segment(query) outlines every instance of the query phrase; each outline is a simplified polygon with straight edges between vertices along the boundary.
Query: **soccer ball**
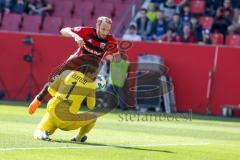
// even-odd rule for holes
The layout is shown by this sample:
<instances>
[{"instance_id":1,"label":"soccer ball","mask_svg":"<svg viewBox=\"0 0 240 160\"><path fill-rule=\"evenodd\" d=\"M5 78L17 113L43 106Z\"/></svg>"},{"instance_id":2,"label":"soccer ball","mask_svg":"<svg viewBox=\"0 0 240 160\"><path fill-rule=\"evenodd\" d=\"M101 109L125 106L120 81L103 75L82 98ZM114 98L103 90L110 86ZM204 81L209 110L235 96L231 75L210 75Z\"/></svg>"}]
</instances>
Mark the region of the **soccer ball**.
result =
<instances>
[{"instance_id":1,"label":"soccer ball","mask_svg":"<svg viewBox=\"0 0 240 160\"><path fill-rule=\"evenodd\" d=\"M99 90L104 90L106 87L106 83L107 83L105 78L103 78L105 77L101 75L97 75L95 82L96 86L96 89Z\"/></svg>"}]
</instances>

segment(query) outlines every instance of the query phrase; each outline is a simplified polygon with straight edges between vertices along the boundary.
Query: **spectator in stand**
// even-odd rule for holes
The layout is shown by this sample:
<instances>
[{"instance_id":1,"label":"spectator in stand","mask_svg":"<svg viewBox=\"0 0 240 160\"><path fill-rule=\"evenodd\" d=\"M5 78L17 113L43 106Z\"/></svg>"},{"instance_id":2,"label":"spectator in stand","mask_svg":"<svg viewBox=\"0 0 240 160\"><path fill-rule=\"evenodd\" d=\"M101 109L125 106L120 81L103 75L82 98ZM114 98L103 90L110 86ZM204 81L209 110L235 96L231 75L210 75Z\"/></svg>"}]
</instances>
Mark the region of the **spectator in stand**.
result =
<instances>
[{"instance_id":1,"label":"spectator in stand","mask_svg":"<svg viewBox=\"0 0 240 160\"><path fill-rule=\"evenodd\" d=\"M4 12L5 8L5 0L0 0L0 11L1 13Z\"/></svg>"},{"instance_id":2,"label":"spectator in stand","mask_svg":"<svg viewBox=\"0 0 240 160\"><path fill-rule=\"evenodd\" d=\"M153 22L152 29L152 40L154 40L158 41L162 39L166 32L167 28L167 23L164 17L164 12L160 10L157 13L157 19Z\"/></svg>"},{"instance_id":3,"label":"spectator in stand","mask_svg":"<svg viewBox=\"0 0 240 160\"><path fill-rule=\"evenodd\" d=\"M180 18L178 13L175 13L172 18L172 19L168 24L168 28L170 28L176 32L176 33L180 35L182 32L182 25L180 21Z\"/></svg>"},{"instance_id":4,"label":"spectator in stand","mask_svg":"<svg viewBox=\"0 0 240 160\"><path fill-rule=\"evenodd\" d=\"M213 16L215 14L214 7L214 1L212 0L205 0L205 9L203 15L206 16Z\"/></svg>"},{"instance_id":5,"label":"spectator in stand","mask_svg":"<svg viewBox=\"0 0 240 160\"><path fill-rule=\"evenodd\" d=\"M177 42L178 40L175 33L174 34L174 30L170 28L168 28L166 33L163 37L162 42Z\"/></svg>"},{"instance_id":6,"label":"spectator in stand","mask_svg":"<svg viewBox=\"0 0 240 160\"><path fill-rule=\"evenodd\" d=\"M233 8L232 10L231 0L225 0L223 6L219 8L222 10L223 14L223 16L231 21L233 16Z\"/></svg>"},{"instance_id":7,"label":"spectator in stand","mask_svg":"<svg viewBox=\"0 0 240 160\"><path fill-rule=\"evenodd\" d=\"M122 39L124 40L133 41L141 41L141 39L142 41L141 36L137 35L137 28L135 24L132 24L129 26L128 33L124 34Z\"/></svg>"},{"instance_id":8,"label":"spectator in stand","mask_svg":"<svg viewBox=\"0 0 240 160\"><path fill-rule=\"evenodd\" d=\"M231 25L231 21L225 17L224 18L224 13L223 8L219 8L217 11L216 16L211 29L211 32L217 33L221 33L225 36L226 36L228 27L229 26Z\"/></svg>"},{"instance_id":9,"label":"spectator in stand","mask_svg":"<svg viewBox=\"0 0 240 160\"><path fill-rule=\"evenodd\" d=\"M191 22L191 16L190 7L187 3L187 5L184 5L183 10L183 12L180 16L180 22L183 24L190 24Z\"/></svg>"},{"instance_id":10,"label":"spectator in stand","mask_svg":"<svg viewBox=\"0 0 240 160\"><path fill-rule=\"evenodd\" d=\"M175 0L176 5L180 8L181 7L185 5L187 3L188 3L189 0Z\"/></svg>"},{"instance_id":11,"label":"spectator in stand","mask_svg":"<svg viewBox=\"0 0 240 160\"><path fill-rule=\"evenodd\" d=\"M195 37L191 32L191 30L190 25L186 24L183 26L183 32L181 36L180 37L180 42L187 43L195 43L196 42L196 38Z\"/></svg>"},{"instance_id":12,"label":"spectator in stand","mask_svg":"<svg viewBox=\"0 0 240 160\"><path fill-rule=\"evenodd\" d=\"M0 13L9 13L10 11L11 4L11 0L0 0Z\"/></svg>"},{"instance_id":13,"label":"spectator in stand","mask_svg":"<svg viewBox=\"0 0 240 160\"><path fill-rule=\"evenodd\" d=\"M228 32L231 34L240 34L240 10L238 10L237 12L236 10L234 17L233 18L232 25L228 27Z\"/></svg>"},{"instance_id":14,"label":"spectator in stand","mask_svg":"<svg viewBox=\"0 0 240 160\"><path fill-rule=\"evenodd\" d=\"M213 9L213 10L217 11L217 9L223 5L224 0L206 0L208 1L212 1Z\"/></svg>"},{"instance_id":15,"label":"spectator in stand","mask_svg":"<svg viewBox=\"0 0 240 160\"><path fill-rule=\"evenodd\" d=\"M152 27L152 23L150 21L147 17L146 14L147 10L143 8L140 11L140 16L141 17L137 18L136 22L137 26L137 34L141 36L143 40L148 40L151 32Z\"/></svg>"},{"instance_id":16,"label":"spectator in stand","mask_svg":"<svg viewBox=\"0 0 240 160\"><path fill-rule=\"evenodd\" d=\"M212 44L212 42L210 36L210 31L208 30L203 30L202 33L202 40L198 42L200 43L198 44L203 44L208 45Z\"/></svg>"},{"instance_id":17,"label":"spectator in stand","mask_svg":"<svg viewBox=\"0 0 240 160\"><path fill-rule=\"evenodd\" d=\"M203 28L201 24L199 22L197 18L193 17L191 19L191 27L193 34L196 38L197 41L201 41L202 39L202 34Z\"/></svg>"},{"instance_id":18,"label":"spectator in stand","mask_svg":"<svg viewBox=\"0 0 240 160\"><path fill-rule=\"evenodd\" d=\"M26 0L12 0L11 8L11 12L13 13L22 14L26 12L26 9L28 5L28 1Z\"/></svg>"},{"instance_id":19,"label":"spectator in stand","mask_svg":"<svg viewBox=\"0 0 240 160\"><path fill-rule=\"evenodd\" d=\"M161 4L166 2L166 0L151 0L152 3L156 4L156 6L162 5Z\"/></svg>"},{"instance_id":20,"label":"spectator in stand","mask_svg":"<svg viewBox=\"0 0 240 160\"><path fill-rule=\"evenodd\" d=\"M238 10L240 7L240 1L238 0L232 0L231 3L232 1L231 5L232 3L232 7L234 10Z\"/></svg>"},{"instance_id":21,"label":"spectator in stand","mask_svg":"<svg viewBox=\"0 0 240 160\"><path fill-rule=\"evenodd\" d=\"M46 14L52 10L52 5L50 3L49 4L47 0L34 0L29 4L28 8L29 6L29 13L35 15L45 16Z\"/></svg>"},{"instance_id":22,"label":"spectator in stand","mask_svg":"<svg viewBox=\"0 0 240 160\"><path fill-rule=\"evenodd\" d=\"M154 3L149 3L148 8L146 15L148 19L152 22L156 20L157 18L157 16L156 7Z\"/></svg>"},{"instance_id":23,"label":"spectator in stand","mask_svg":"<svg viewBox=\"0 0 240 160\"><path fill-rule=\"evenodd\" d=\"M179 13L179 9L178 9L177 5L176 5L174 0L167 0L166 2L160 5L159 9L163 11L164 11L165 19L165 20L169 22L172 18L174 14L175 13Z\"/></svg>"},{"instance_id":24,"label":"spectator in stand","mask_svg":"<svg viewBox=\"0 0 240 160\"><path fill-rule=\"evenodd\" d=\"M203 15L208 16L215 16L216 14L217 9L223 5L223 1L225 0L205 0L205 10L203 14Z\"/></svg>"}]
</instances>

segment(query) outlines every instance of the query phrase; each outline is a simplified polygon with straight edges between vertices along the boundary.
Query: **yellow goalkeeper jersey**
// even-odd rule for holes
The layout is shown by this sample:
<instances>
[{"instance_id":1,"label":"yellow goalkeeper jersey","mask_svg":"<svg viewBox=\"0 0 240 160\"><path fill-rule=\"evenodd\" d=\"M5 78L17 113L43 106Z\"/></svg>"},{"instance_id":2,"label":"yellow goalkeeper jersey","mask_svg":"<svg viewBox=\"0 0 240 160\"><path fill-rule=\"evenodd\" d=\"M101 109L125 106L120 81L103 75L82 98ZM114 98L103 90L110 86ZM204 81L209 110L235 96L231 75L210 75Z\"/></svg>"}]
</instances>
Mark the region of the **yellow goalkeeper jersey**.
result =
<instances>
[{"instance_id":1,"label":"yellow goalkeeper jersey","mask_svg":"<svg viewBox=\"0 0 240 160\"><path fill-rule=\"evenodd\" d=\"M96 87L95 83L91 79L87 77L82 73L78 71L66 70L57 77L55 79L50 85L48 89L48 92L53 96L51 100L49 101L48 106L47 105L48 110L55 109L61 100L62 101L69 101L70 109L69 107L69 112L76 115L79 110L84 99L87 98L87 107L92 110L95 106L96 101L95 98L95 93Z\"/></svg>"}]
</instances>

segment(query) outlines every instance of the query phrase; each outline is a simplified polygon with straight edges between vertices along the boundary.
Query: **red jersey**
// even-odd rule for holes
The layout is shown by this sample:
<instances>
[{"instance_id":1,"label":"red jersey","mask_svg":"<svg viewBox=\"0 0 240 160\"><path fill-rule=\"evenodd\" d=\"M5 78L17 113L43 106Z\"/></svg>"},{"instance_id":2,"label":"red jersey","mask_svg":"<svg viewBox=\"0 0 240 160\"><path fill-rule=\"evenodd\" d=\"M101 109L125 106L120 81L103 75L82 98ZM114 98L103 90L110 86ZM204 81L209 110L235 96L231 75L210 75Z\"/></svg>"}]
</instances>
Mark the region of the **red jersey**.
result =
<instances>
[{"instance_id":1,"label":"red jersey","mask_svg":"<svg viewBox=\"0 0 240 160\"><path fill-rule=\"evenodd\" d=\"M104 39L99 39L96 33L96 29L95 29L91 27L74 27L76 28L71 28L71 31L75 33L81 37L85 43L83 47L79 48L75 54L74 53L74 57L68 60L61 65L56 68L50 75L49 77L49 81L52 81L52 78L56 75L58 75L65 70L69 69L72 70L79 70L80 67L86 65L90 65L98 69L100 61L105 56L105 52L107 54L113 54L119 52L118 47L116 39L113 36L109 35Z\"/></svg>"},{"instance_id":2,"label":"red jersey","mask_svg":"<svg viewBox=\"0 0 240 160\"><path fill-rule=\"evenodd\" d=\"M117 53L118 51L117 42L115 38L111 35L109 35L104 39L98 38L96 31L97 30L91 27L83 27L79 26L81 27L75 27L70 30L80 36L83 40L85 44L84 45L80 50L80 54L92 54L100 58L103 58L104 55L107 51L111 53ZM107 50L107 45L110 44L110 43L115 45L115 48L114 48L110 50L111 51Z\"/></svg>"},{"instance_id":3,"label":"red jersey","mask_svg":"<svg viewBox=\"0 0 240 160\"><path fill-rule=\"evenodd\" d=\"M59 69L62 70L70 69L73 70L77 70L82 66L86 65L90 65L96 68L96 70L99 66L99 64L103 57L107 54L113 54L118 52L118 48L116 39L113 36L109 35L104 39L102 39L98 38L97 34L95 29L91 27L75 27L70 30L80 36L83 40L85 44L80 48L77 51L74 55L74 57L64 63L64 67Z\"/></svg>"}]
</instances>

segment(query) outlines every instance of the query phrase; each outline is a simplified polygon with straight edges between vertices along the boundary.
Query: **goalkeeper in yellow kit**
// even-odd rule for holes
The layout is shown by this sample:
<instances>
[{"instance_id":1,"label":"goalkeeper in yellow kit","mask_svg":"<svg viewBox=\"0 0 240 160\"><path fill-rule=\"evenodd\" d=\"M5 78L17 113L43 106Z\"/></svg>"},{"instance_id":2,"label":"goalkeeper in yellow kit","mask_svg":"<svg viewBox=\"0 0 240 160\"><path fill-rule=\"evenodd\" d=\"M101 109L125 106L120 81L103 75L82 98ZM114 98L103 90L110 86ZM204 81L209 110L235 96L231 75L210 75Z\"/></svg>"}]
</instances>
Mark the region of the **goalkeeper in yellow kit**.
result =
<instances>
[{"instance_id":1,"label":"goalkeeper in yellow kit","mask_svg":"<svg viewBox=\"0 0 240 160\"><path fill-rule=\"evenodd\" d=\"M91 111L95 106L96 101L95 98L95 92L96 86L94 80L97 74L95 67L83 66L79 71L73 70L67 70L63 72L52 82L48 88L48 92L50 93L52 97L49 101L47 105L47 112L42 119L34 133L34 138L42 140L50 140L49 135L52 135L57 128L66 131L78 129L80 128L79 132L76 137L72 138L71 141L79 141L84 142L87 138L86 134L93 128L96 121L97 116L90 112L78 113L82 103L85 98L87 99L87 106Z\"/></svg>"}]
</instances>

